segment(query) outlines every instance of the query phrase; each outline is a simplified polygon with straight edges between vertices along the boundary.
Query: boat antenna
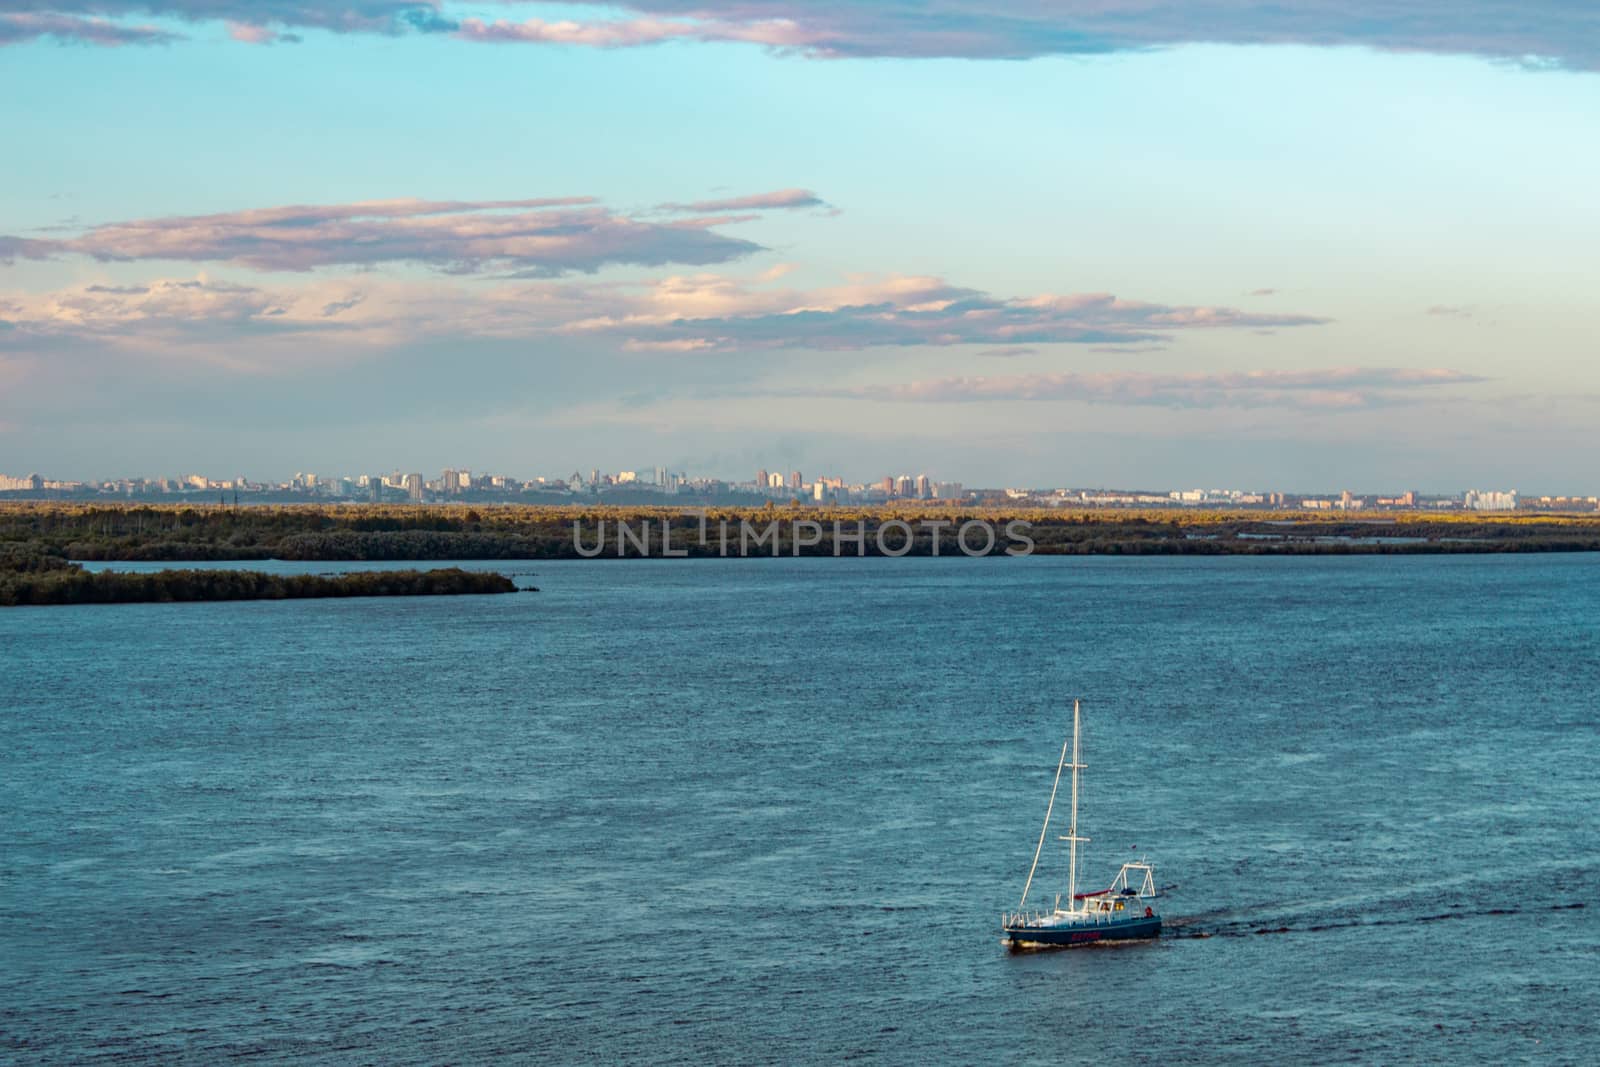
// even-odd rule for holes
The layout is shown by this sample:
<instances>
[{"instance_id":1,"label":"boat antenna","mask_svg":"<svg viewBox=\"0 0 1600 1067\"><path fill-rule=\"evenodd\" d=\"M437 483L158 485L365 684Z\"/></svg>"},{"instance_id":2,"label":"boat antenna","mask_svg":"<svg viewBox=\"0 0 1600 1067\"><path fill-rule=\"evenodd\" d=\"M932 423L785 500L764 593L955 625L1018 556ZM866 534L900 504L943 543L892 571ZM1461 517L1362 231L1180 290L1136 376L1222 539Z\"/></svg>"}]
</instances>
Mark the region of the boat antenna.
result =
<instances>
[{"instance_id":1,"label":"boat antenna","mask_svg":"<svg viewBox=\"0 0 1600 1067\"><path fill-rule=\"evenodd\" d=\"M1061 755L1056 772L1049 803L1039 839L1019 906L1019 910L1025 908L1028 895L1036 870L1044 840L1047 834L1054 803L1067 753L1067 744L1064 740ZM1076 731L1076 701L1075 703L1075 733ZM1074 812L1076 794L1074 789ZM1073 763L1077 762L1076 752Z\"/></svg>"}]
</instances>

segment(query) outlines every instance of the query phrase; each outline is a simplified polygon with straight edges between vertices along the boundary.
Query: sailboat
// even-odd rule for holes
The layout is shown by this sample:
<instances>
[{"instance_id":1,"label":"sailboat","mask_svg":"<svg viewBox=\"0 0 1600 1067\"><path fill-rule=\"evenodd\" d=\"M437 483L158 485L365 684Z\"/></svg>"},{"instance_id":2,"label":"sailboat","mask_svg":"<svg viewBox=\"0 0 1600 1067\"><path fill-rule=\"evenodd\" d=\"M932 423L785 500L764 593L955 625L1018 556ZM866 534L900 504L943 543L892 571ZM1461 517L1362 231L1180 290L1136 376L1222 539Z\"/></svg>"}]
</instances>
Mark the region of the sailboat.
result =
<instances>
[{"instance_id":1,"label":"sailboat","mask_svg":"<svg viewBox=\"0 0 1600 1067\"><path fill-rule=\"evenodd\" d=\"M1068 745L1064 742L1043 826L1018 911L1003 913L1002 924L1006 942L1013 947L1031 945L1070 946L1157 938L1161 931L1161 919L1155 908L1154 866L1144 861L1124 863L1107 888L1090 892L1077 892L1078 845L1091 840L1078 834L1079 774L1085 766L1080 759L1080 703L1075 699L1071 745L1071 813L1068 833L1059 839L1069 842L1069 872L1066 908L1058 894L1052 911L1027 911L1028 898L1050 822L1063 768L1067 765Z\"/></svg>"}]
</instances>

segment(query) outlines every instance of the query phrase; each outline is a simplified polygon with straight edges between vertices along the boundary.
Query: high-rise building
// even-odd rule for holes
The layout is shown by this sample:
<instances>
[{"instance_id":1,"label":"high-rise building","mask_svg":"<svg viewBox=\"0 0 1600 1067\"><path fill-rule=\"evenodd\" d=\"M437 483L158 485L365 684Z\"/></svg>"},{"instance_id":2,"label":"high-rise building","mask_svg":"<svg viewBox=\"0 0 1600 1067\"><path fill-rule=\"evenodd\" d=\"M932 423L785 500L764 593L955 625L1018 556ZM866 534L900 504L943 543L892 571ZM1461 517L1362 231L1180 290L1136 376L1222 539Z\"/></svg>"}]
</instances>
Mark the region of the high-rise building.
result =
<instances>
[{"instance_id":1,"label":"high-rise building","mask_svg":"<svg viewBox=\"0 0 1600 1067\"><path fill-rule=\"evenodd\" d=\"M37 491L43 489L44 479L39 474L30 474L22 477L11 477L0 474L0 491Z\"/></svg>"},{"instance_id":2,"label":"high-rise building","mask_svg":"<svg viewBox=\"0 0 1600 1067\"><path fill-rule=\"evenodd\" d=\"M886 476L879 482L879 488L886 494L893 495L895 486L894 480L892 476Z\"/></svg>"},{"instance_id":3,"label":"high-rise building","mask_svg":"<svg viewBox=\"0 0 1600 1067\"><path fill-rule=\"evenodd\" d=\"M915 494L920 499L927 499L931 496L930 485L930 478L925 474L919 474L915 480Z\"/></svg>"},{"instance_id":4,"label":"high-rise building","mask_svg":"<svg viewBox=\"0 0 1600 1067\"><path fill-rule=\"evenodd\" d=\"M909 497L913 495L915 486L912 478L907 475L902 475L895 480L894 489L894 494L901 497Z\"/></svg>"},{"instance_id":5,"label":"high-rise building","mask_svg":"<svg viewBox=\"0 0 1600 1067\"><path fill-rule=\"evenodd\" d=\"M1482 491L1470 490L1464 495L1463 504L1466 509L1482 511L1511 511L1516 509L1518 496L1516 490L1504 491Z\"/></svg>"},{"instance_id":6,"label":"high-rise building","mask_svg":"<svg viewBox=\"0 0 1600 1067\"><path fill-rule=\"evenodd\" d=\"M791 472L789 479L789 488L799 490L802 486L802 475L800 471L796 470Z\"/></svg>"},{"instance_id":7,"label":"high-rise building","mask_svg":"<svg viewBox=\"0 0 1600 1067\"><path fill-rule=\"evenodd\" d=\"M410 473L405 476L405 488L409 499L413 502L421 502L423 498L424 486L422 475L418 473Z\"/></svg>"},{"instance_id":8,"label":"high-rise building","mask_svg":"<svg viewBox=\"0 0 1600 1067\"><path fill-rule=\"evenodd\" d=\"M782 490L785 486L783 475L779 472L773 472L769 475L768 488L773 489Z\"/></svg>"},{"instance_id":9,"label":"high-rise building","mask_svg":"<svg viewBox=\"0 0 1600 1067\"><path fill-rule=\"evenodd\" d=\"M769 473L764 469L759 469L756 476L756 484L758 488L764 489L769 486Z\"/></svg>"}]
</instances>

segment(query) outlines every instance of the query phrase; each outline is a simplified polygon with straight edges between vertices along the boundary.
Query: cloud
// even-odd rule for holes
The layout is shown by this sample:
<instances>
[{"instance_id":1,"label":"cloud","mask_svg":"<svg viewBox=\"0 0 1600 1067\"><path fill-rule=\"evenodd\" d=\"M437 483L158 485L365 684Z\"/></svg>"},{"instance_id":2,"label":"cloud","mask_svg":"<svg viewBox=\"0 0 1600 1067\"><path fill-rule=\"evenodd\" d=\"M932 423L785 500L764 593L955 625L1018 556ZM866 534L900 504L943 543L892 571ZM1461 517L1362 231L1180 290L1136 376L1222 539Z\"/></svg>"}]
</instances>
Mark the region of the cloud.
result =
<instances>
[{"instance_id":1,"label":"cloud","mask_svg":"<svg viewBox=\"0 0 1600 1067\"><path fill-rule=\"evenodd\" d=\"M1177 408L1288 407L1305 410L1338 411L1366 409L1400 402L1418 390L1484 382L1483 378L1449 369L1348 368L1286 372L1269 370L1234 373L1154 374L1131 372L1045 374L986 377L956 377L889 385L872 385L815 391L807 395L896 402L957 403L996 401L1063 401Z\"/></svg>"},{"instance_id":2,"label":"cloud","mask_svg":"<svg viewBox=\"0 0 1600 1067\"><path fill-rule=\"evenodd\" d=\"M236 285L210 278L166 279L133 286L94 284L53 293L16 295L0 302L0 316L18 325L0 345L18 348L83 341L135 350L171 349L182 359L184 346L258 345L265 336L317 335L342 348L376 349L422 339L561 339L621 350L675 353L742 353L794 349L861 351L884 347L987 345L1010 349L1048 343L1081 343L1165 336L1182 330L1245 328L1266 318L1285 326L1313 325L1326 320L1304 315L1256 316L1225 308L1177 306L1126 300L1103 294L1000 298L929 277L856 278L841 285L807 289L782 288L769 272L747 280L712 274L670 276L637 282L493 280L462 284L367 275L269 287ZM289 358L309 358L303 344Z\"/></svg>"},{"instance_id":3,"label":"cloud","mask_svg":"<svg viewBox=\"0 0 1600 1067\"><path fill-rule=\"evenodd\" d=\"M297 34L276 30L262 25L229 21L227 25L229 36L233 39L242 43L253 44L297 43L303 39Z\"/></svg>"},{"instance_id":4,"label":"cloud","mask_svg":"<svg viewBox=\"0 0 1600 1067\"><path fill-rule=\"evenodd\" d=\"M729 299L726 313L656 317L634 314L621 319L597 318L583 328L622 332L634 348L673 351L736 351L795 348L856 350L880 346L945 346L975 344L1020 347L1050 343L1108 344L1162 341L1174 330L1309 326L1329 321L1315 316L1289 314L1259 315L1224 307L1177 306L1128 300L1101 293L1000 298L933 278L899 276L809 292L764 294L740 292L719 281L716 295ZM679 289L694 287L676 278Z\"/></svg>"},{"instance_id":5,"label":"cloud","mask_svg":"<svg viewBox=\"0 0 1600 1067\"><path fill-rule=\"evenodd\" d=\"M1049 55L1090 55L1193 43L1362 46L1386 50L1478 55L1521 62L1536 57L1583 70L1600 68L1600 14L1593 6L1562 0L1532 0L1512 6L1493 0L1096 0L1092 3L1064 3L1059 0L947 0L935 5L907 0L832 0L806 4L793 0L636 0L627 5L648 20L671 19L684 28L679 35L705 40L747 40L822 57L940 57L1020 59Z\"/></svg>"},{"instance_id":6,"label":"cloud","mask_svg":"<svg viewBox=\"0 0 1600 1067\"><path fill-rule=\"evenodd\" d=\"M707 200L685 203L667 203L659 205L660 210L679 212L713 213L828 206L825 202L812 191L804 189L786 189L777 191L725 199Z\"/></svg>"},{"instance_id":7,"label":"cloud","mask_svg":"<svg viewBox=\"0 0 1600 1067\"><path fill-rule=\"evenodd\" d=\"M1469 307L1445 305L1434 305L1426 309L1425 314L1430 316L1463 319L1473 318L1473 310Z\"/></svg>"},{"instance_id":8,"label":"cloud","mask_svg":"<svg viewBox=\"0 0 1600 1067\"><path fill-rule=\"evenodd\" d=\"M516 19L523 0L489 0L472 6L443 0L347 0L331 5L302 0L0 0L0 43L47 35L117 44L106 36L141 29L126 20L146 17L230 25L236 38L257 41L285 39L286 30L321 30L336 33L429 33L482 43L519 43L612 49L653 45L677 40L745 43L813 57L861 57L1023 59L1052 55L1094 55L1190 44L1353 46L1395 51L1478 56L1528 65L1600 70L1600 9L1571 0L1309 0L1098 0L1075 3L1053 0L810 0L637 0L624 4L583 2L563 6L577 17ZM30 31L27 20L57 20L56 29Z\"/></svg>"},{"instance_id":9,"label":"cloud","mask_svg":"<svg viewBox=\"0 0 1600 1067\"><path fill-rule=\"evenodd\" d=\"M371 33L390 34L410 31L435 32L455 29L454 20L441 21L437 0L344 0L326 5L308 0L0 0L0 45L42 37L93 44L165 43L183 39L181 34L127 22L136 18L155 17L192 23L224 23L233 39L255 44L299 39L290 29L314 29L340 33Z\"/></svg>"},{"instance_id":10,"label":"cloud","mask_svg":"<svg viewBox=\"0 0 1600 1067\"><path fill-rule=\"evenodd\" d=\"M0 45L15 44L47 37L63 41L111 47L130 44L164 44L183 39L179 35L146 25L131 25L98 18L57 13L52 11L7 11L6 8L27 7L32 5L0 2Z\"/></svg>"},{"instance_id":11,"label":"cloud","mask_svg":"<svg viewBox=\"0 0 1600 1067\"><path fill-rule=\"evenodd\" d=\"M45 241L0 235L0 264L10 264L21 258L43 258L49 254L49 242Z\"/></svg>"},{"instance_id":12,"label":"cloud","mask_svg":"<svg viewBox=\"0 0 1600 1067\"><path fill-rule=\"evenodd\" d=\"M37 295L18 294L0 302L0 314L13 321L15 329L0 335L0 355L8 351L66 353L105 350L140 353L160 361L201 362L251 374L331 359L329 347L307 345L307 337L336 338L347 346L371 347L359 326L334 319L338 309L317 291L279 292L203 278L156 280L137 286L90 285L80 289Z\"/></svg>"},{"instance_id":13,"label":"cloud","mask_svg":"<svg viewBox=\"0 0 1600 1067\"><path fill-rule=\"evenodd\" d=\"M683 19L645 18L547 21L539 18L523 20L464 18L455 29L455 36L470 41L489 43L530 43L614 49L658 44L674 40L747 43L820 55L831 54L826 30L809 30L793 17L742 19L701 18Z\"/></svg>"},{"instance_id":14,"label":"cloud","mask_svg":"<svg viewBox=\"0 0 1600 1067\"><path fill-rule=\"evenodd\" d=\"M1278 291L1276 288L1259 288L1250 291L1249 295L1259 297L1264 297L1276 295Z\"/></svg>"},{"instance_id":15,"label":"cloud","mask_svg":"<svg viewBox=\"0 0 1600 1067\"><path fill-rule=\"evenodd\" d=\"M1012 346L1008 347L988 349L979 353L980 357L997 358L1014 358L1036 354L1038 350L1032 347L1022 346Z\"/></svg>"},{"instance_id":16,"label":"cloud","mask_svg":"<svg viewBox=\"0 0 1600 1067\"><path fill-rule=\"evenodd\" d=\"M320 313L321 318L330 318L355 307L362 303L365 299L364 295L359 293L343 299L331 301L325 304Z\"/></svg>"},{"instance_id":17,"label":"cloud","mask_svg":"<svg viewBox=\"0 0 1600 1067\"><path fill-rule=\"evenodd\" d=\"M183 262L221 262L268 271L306 271L321 267L416 263L459 274L501 269L532 278L593 271L609 265L714 264L762 250L756 243L715 233L713 227L741 219L737 216L681 219L668 223L643 221L620 215L583 198L476 201L385 200L338 205L277 207L199 216L181 216L108 223L65 239L29 239L0 235L0 261L85 256L102 261L161 260Z\"/></svg>"}]
</instances>

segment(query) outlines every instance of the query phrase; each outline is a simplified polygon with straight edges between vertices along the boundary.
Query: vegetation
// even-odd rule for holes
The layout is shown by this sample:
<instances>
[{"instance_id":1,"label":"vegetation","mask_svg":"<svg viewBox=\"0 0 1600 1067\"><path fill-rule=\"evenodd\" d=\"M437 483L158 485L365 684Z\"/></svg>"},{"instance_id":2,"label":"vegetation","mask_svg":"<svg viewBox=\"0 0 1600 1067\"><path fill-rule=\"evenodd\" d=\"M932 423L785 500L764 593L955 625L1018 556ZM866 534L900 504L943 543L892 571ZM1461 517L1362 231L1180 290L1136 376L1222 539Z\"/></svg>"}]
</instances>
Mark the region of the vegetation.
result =
<instances>
[{"instance_id":1,"label":"vegetation","mask_svg":"<svg viewBox=\"0 0 1600 1067\"><path fill-rule=\"evenodd\" d=\"M906 537L900 522L912 527L911 554L957 555L960 524L974 519L990 523L997 533L993 554L1021 545L1005 538L1006 524L1018 520L1037 554L1253 554L1574 551L1600 551L1600 515L1399 513L1364 516L1179 509L1166 510L959 508L933 502L863 508L787 505L756 508L711 508L704 513L705 544L701 544L702 514L672 507L301 505L243 507L116 505L40 502L0 504L0 570L7 551L81 560L354 560L561 559L644 555L628 537L619 545L618 524L637 534L649 523L649 555L660 555L662 523L671 525L673 550L692 556L723 555L722 529L727 528L727 554L769 555L813 554L833 555L835 523L846 536L837 547L840 555L858 554L850 535L864 528L864 555L880 554L879 531L888 550L898 552ZM968 550L982 550L987 538L977 529L967 539ZM925 523L944 523L936 534Z\"/></svg>"},{"instance_id":2,"label":"vegetation","mask_svg":"<svg viewBox=\"0 0 1600 1067\"><path fill-rule=\"evenodd\" d=\"M63 558L9 544L0 549L0 606L305 598L506 593L517 591L514 582L500 574L450 569L365 572L334 576L299 575L281 576L242 570L166 570L150 573L89 572Z\"/></svg>"}]
</instances>

